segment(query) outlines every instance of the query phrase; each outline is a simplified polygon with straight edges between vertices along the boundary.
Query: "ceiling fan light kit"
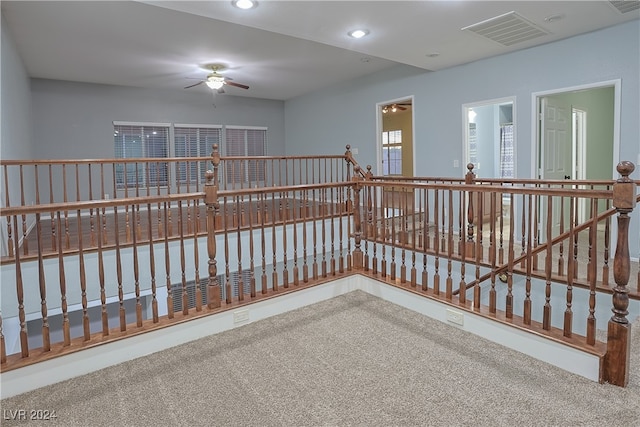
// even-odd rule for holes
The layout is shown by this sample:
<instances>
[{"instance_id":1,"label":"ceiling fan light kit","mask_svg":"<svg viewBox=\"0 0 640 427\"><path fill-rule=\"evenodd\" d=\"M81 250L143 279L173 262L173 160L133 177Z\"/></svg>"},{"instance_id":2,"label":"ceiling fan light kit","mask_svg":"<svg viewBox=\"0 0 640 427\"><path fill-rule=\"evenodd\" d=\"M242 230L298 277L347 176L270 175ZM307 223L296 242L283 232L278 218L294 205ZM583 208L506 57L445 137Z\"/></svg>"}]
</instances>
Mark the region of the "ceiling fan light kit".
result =
<instances>
[{"instance_id":1,"label":"ceiling fan light kit","mask_svg":"<svg viewBox=\"0 0 640 427\"><path fill-rule=\"evenodd\" d=\"M225 85L237 87L244 89L249 89L249 86L233 82L231 78L224 76L218 73L226 68L220 64L211 64L206 66L206 68L211 70L211 73L207 76L205 80L202 80L192 85L185 87L185 89L197 86L203 83L212 90L216 90L220 93L225 93L223 87Z\"/></svg>"},{"instance_id":2,"label":"ceiling fan light kit","mask_svg":"<svg viewBox=\"0 0 640 427\"><path fill-rule=\"evenodd\" d=\"M225 84L224 77L210 76L205 83L209 88L215 90L219 89Z\"/></svg>"}]
</instances>

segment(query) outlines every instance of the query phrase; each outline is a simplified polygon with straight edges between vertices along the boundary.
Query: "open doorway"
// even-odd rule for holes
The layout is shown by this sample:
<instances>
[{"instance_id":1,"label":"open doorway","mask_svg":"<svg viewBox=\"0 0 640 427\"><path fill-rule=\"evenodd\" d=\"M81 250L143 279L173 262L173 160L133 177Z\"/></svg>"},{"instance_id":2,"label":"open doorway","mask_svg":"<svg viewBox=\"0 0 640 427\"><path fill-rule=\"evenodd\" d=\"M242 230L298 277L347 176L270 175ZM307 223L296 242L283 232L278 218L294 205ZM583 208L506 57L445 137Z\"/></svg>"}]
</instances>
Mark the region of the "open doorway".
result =
<instances>
[{"instance_id":1,"label":"open doorway","mask_svg":"<svg viewBox=\"0 0 640 427\"><path fill-rule=\"evenodd\" d=\"M474 172L477 177L510 179L515 178L516 159L515 154L516 147L515 140L515 97L487 100L463 105L463 150L465 163L474 163ZM466 167L462 171L466 173Z\"/></svg>"},{"instance_id":2,"label":"open doorway","mask_svg":"<svg viewBox=\"0 0 640 427\"><path fill-rule=\"evenodd\" d=\"M516 175L515 106L515 96L464 104L462 109L463 119L463 149L465 165L471 162L474 166L473 171L477 178L490 178L513 179ZM510 200L508 194L504 195L503 200L495 200L494 217L489 214L491 203L491 193L483 193L484 216L483 221L492 221L498 218L503 209L507 208ZM474 205L478 206L477 200ZM463 171L467 171L466 166Z\"/></svg>"},{"instance_id":3,"label":"open doorway","mask_svg":"<svg viewBox=\"0 0 640 427\"><path fill-rule=\"evenodd\" d=\"M414 176L415 167L414 118L414 105L413 96L410 96L377 103L376 105L377 119L377 176L399 176L410 177ZM413 210L414 200L413 195L400 185L397 189L385 190L383 196L384 205L395 210L400 210L404 209Z\"/></svg>"}]
</instances>

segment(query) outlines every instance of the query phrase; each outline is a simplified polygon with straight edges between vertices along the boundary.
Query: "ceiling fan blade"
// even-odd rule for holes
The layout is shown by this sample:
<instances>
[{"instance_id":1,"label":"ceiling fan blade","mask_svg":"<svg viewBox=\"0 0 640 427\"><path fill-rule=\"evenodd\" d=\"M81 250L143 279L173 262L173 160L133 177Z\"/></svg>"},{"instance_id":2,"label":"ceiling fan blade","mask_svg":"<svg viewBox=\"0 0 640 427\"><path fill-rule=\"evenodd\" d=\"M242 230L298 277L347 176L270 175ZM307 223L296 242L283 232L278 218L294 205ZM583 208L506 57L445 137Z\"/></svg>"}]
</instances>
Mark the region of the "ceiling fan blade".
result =
<instances>
[{"instance_id":1,"label":"ceiling fan blade","mask_svg":"<svg viewBox=\"0 0 640 427\"><path fill-rule=\"evenodd\" d=\"M232 86L238 87L244 89L249 89L249 86L237 83L230 81L227 80L229 79L225 79L225 84Z\"/></svg>"},{"instance_id":2,"label":"ceiling fan blade","mask_svg":"<svg viewBox=\"0 0 640 427\"><path fill-rule=\"evenodd\" d=\"M203 81L202 80L197 83L184 87L184 89L186 89L200 85L201 84L205 82Z\"/></svg>"}]
</instances>

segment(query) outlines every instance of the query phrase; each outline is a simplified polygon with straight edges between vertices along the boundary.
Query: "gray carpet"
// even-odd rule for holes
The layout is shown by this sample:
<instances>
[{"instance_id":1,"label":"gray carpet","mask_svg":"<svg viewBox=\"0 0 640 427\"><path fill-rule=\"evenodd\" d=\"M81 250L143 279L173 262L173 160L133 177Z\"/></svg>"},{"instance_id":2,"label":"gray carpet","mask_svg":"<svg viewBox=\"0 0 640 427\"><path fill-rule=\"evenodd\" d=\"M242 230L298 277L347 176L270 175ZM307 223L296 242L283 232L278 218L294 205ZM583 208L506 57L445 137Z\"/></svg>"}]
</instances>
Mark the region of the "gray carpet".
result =
<instances>
[{"instance_id":1,"label":"gray carpet","mask_svg":"<svg viewBox=\"0 0 640 427\"><path fill-rule=\"evenodd\" d=\"M640 426L640 325L635 325L632 347L632 373L629 388L600 385L356 290L346 295L74 379L1 401L4 418L9 410L24 409L56 410L55 422L2 420L2 425L127 426L533 426Z\"/></svg>"}]
</instances>

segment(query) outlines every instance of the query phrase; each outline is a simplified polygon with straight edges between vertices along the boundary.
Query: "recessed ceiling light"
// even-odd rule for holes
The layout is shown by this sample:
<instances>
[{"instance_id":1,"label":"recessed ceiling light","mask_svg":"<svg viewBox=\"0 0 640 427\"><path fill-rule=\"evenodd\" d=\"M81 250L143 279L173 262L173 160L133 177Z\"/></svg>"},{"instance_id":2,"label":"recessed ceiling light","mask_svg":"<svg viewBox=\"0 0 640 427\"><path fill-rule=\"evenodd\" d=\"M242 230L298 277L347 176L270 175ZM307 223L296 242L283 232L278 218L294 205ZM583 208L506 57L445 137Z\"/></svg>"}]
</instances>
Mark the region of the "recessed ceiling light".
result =
<instances>
[{"instance_id":1,"label":"recessed ceiling light","mask_svg":"<svg viewBox=\"0 0 640 427\"><path fill-rule=\"evenodd\" d=\"M240 9L246 10L251 9L257 7L258 2L254 0L232 0L232 5Z\"/></svg>"},{"instance_id":2,"label":"recessed ceiling light","mask_svg":"<svg viewBox=\"0 0 640 427\"><path fill-rule=\"evenodd\" d=\"M363 29L357 29L349 32L348 35L353 38L359 39L369 34L369 30Z\"/></svg>"}]
</instances>

